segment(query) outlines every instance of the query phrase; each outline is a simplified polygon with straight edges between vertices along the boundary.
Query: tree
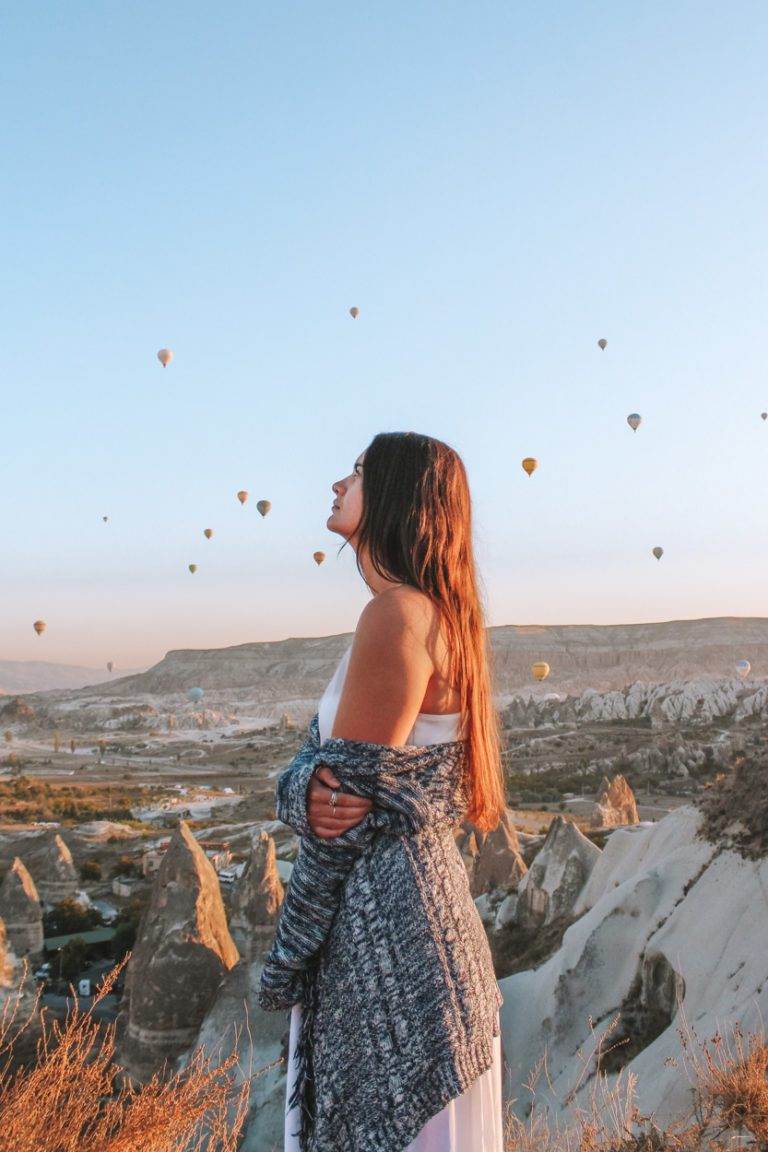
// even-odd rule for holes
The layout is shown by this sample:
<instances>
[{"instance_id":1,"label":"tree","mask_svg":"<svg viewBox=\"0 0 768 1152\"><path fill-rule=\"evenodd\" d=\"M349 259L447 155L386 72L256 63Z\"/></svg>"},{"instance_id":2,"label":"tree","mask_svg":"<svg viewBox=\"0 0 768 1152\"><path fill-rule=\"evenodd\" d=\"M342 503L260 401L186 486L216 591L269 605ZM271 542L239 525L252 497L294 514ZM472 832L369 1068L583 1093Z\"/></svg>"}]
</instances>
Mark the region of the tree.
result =
<instances>
[{"instance_id":1,"label":"tree","mask_svg":"<svg viewBox=\"0 0 768 1152\"><path fill-rule=\"evenodd\" d=\"M77 979L84 966L88 951L88 945L80 936L65 943L60 952L59 963L59 970L63 979L73 981Z\"/></svg>"},{"instance_id":2,"label":"tree","mask_svg":"<svg viewBox=\"0 0 768 1152\"><path fill-rule=\"evenodd\" d=\"M54 906L52 910L43 917L45 935L60 935L83 931L87 931L101 923L101 916L95 908L85 908L70 896Z\"/></svg>"},{"instance_id":3,"label":"tree","mask_svg":"<svg viewBox=\"0 0 768 1152\"><path fill-rule=\"evenodd\" d=\"M89 859L84 862L81 868L81 876L84 881L98 881L102 879L102 868L100 862L95 859Z\"/></svg>"}]
</instances>

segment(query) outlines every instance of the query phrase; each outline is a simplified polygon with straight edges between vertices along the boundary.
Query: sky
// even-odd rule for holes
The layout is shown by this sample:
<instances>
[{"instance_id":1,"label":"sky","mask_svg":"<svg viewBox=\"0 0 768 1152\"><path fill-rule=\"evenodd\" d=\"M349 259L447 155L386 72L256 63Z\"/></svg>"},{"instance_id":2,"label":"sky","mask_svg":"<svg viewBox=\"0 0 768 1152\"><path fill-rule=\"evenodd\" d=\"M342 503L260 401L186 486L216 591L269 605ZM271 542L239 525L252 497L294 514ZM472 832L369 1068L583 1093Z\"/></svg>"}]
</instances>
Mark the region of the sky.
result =
<instances>
[{"instance_id":1,"label":"sky","mask_svg":"<svg viewBox=\"0 0 768 1152\"><path fill-rule=\"evenodd\" d=\"M0 659L147 667L168 651L352 631L369 596L349 546L325 528L336 481L378 431L418 431L449 442L466 463L472 494L476 554L489 624L612 623L768 613L767 409L768 11L763 3L453 3L323 4L35 3L6 7L1 20L0 279ZM155 358L163 345L175 352L167 370ZM520 466L529 454L540 461L531 479ZM625 420L634 410L644 418L635 434ZM255 510L260 497L273 501L267 518Z\"/></svg>"}]
</instances>

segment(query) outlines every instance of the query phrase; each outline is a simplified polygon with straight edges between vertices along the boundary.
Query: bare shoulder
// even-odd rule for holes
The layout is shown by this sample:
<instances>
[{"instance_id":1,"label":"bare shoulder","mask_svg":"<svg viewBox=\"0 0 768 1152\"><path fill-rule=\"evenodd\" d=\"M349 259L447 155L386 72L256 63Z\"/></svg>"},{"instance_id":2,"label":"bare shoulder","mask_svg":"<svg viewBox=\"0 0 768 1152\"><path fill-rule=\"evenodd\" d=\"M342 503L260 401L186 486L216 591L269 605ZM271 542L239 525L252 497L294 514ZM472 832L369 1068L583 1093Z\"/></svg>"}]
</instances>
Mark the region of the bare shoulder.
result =
<instances>
[{"instance_id":1,"label":"bare shoulder","mask_svg":"<svg viewBox=\"0 0 768 1152\"><path fill-rule=\"evenodd\" d=\"M400 632L407 633L415 640L419 640L429 647L429 639L440 620L440 610L425 592L411 586L401 585L386 590L376 595L364 608L358 622L358 631L370 635L386 635L390 640Z\"/></svg>"},{"instance_id":2,"label":"bare shoulder","mask_svg":"<svg viewBox=\"0 0 768 1152\"><path fill-rule=\"evenodd\" d=\"M363 609L356 629L343 690L334 721L332 736L397 745L405 741L421 708L433 671L433 665L426 641L431 613L429 598L416 589L393 587L376 595Z\"/></svg>"}]
</instances>

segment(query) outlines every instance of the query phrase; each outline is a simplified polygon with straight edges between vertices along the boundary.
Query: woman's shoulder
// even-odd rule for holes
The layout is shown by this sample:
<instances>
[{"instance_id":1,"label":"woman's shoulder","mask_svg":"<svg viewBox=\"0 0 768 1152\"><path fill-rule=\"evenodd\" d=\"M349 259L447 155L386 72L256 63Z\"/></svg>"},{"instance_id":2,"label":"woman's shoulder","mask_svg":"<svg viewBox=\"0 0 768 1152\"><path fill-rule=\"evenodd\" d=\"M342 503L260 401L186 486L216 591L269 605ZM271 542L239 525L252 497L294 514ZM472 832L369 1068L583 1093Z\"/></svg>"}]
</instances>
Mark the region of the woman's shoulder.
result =
<instances>
[{"instance_id":1,"label":"woman's shoulder","mask_svg":"<svg viewBox=\"0 0 768 1152\"><path fill-rule=\"evenodd\" d=\"M373 597L362 611L358 623L358 630L374 630L379 628L390 633L393 627L400 627L416 633L426 641L432 628L440 618L440 607L423 591L411 585L398 585L387 589Z\"/></svg>"}]
</instances>

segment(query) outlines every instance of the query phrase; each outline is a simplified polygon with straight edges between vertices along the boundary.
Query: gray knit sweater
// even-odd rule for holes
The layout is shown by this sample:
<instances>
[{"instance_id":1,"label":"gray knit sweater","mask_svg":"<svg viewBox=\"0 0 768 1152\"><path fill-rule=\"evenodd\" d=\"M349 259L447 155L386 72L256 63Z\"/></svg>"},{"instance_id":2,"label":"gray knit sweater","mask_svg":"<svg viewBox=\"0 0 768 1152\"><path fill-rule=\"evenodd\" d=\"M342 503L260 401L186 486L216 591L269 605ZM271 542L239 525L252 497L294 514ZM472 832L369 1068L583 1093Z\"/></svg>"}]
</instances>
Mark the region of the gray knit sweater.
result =
<instances>
[{"instance_id":1,"label":"gray knit sweater","mask_svg":"<svg viewBox=\"0 0 768 1152\"><path fill-rule=\"evenodd\" d=\"M465 742L396 747L332 737L321 745L316 714L310 722L308 739L276 782L277 817L300 833L300 846L279 916L275 938L262 970L259 1004L272 1011L302 1002L302 1028L297 1049L298 1073L292 1104L300 1106L302 1152L401 1152L429 1119L491 1065L502 995L496 980L490 950L452 830L467 810ZM306 795L311 774L320 763L330 765L345 791L371 799L375 806L357 826L329 840L314 835L307 820Z\"/></svg>"}]
</instances>

